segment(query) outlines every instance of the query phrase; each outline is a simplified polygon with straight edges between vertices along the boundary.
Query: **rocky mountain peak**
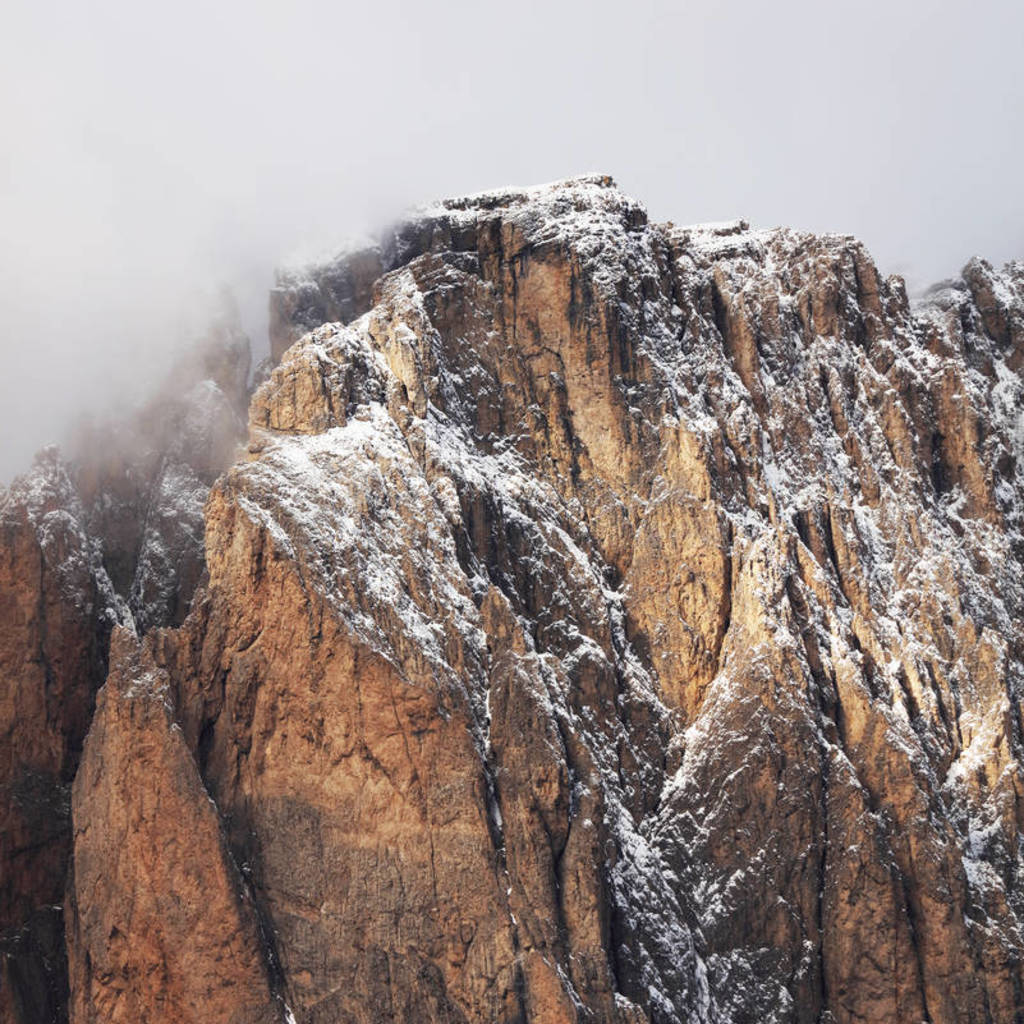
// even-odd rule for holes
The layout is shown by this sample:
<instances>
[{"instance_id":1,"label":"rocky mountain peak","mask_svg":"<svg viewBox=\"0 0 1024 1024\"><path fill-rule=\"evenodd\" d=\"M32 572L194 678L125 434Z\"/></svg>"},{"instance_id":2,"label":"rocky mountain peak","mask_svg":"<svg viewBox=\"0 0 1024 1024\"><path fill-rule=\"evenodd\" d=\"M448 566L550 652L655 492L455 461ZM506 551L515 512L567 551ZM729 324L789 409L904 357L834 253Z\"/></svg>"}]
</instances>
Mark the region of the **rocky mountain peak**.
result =
<instances>
[{"instance_id":1,"label":"rocky mountain peak","mask_svg":"<svg viewBox=\"0 0 1024 1024\"><path fill-rule=\"evenodd\" d=\"M201 466L206 576L196 594L170 581L177 603L120 640L70 797L74 836L66 917L72 1019L188 1019L332 1021L799 1022L1015 1020L1020 1013L1024 639L1024 273L972 260L960 277L911 302L899 277L884 278L856 240L731 223L682 228L654 223L605 176L448 200L418 211L370 245L280 275L270 303L275 367L250 397L248 450L222 473ZM136 777L102 771L137 749ZM0 653L26 651L25 630L1 637ZM147 904L127 920L122 895L143 890ZM12 660L27 694L44 685ZM114 858L117 880L100 882L97 866ZM8 584L14 615L33 602ZM30 906L39 877L17 881ZM85 545L110 562L87 524Z\"/></svg>"}]
</instances>

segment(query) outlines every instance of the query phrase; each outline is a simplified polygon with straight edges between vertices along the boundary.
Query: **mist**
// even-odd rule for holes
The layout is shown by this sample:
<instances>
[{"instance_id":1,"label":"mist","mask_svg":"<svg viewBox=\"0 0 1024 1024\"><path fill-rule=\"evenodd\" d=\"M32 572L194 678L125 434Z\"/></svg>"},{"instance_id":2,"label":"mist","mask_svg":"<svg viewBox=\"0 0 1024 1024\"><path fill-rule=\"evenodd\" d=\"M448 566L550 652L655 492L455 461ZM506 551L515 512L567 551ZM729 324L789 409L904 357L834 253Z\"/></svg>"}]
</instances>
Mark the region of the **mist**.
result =
<instances>
[{"instance_id":1,"label":"mist","mask_svg":"<svg viewBox=\"0 0 1024 1024\"><path fill-rule=\"evenodd\" d=\"M508 184L532 184L592 171L611 174L658 219L683 223L744 217L754 224L852 233L866 242L884 273L903 272L913 288L954 274L976 252L997 263L1024 255L1024 196L1019 185L1024 118L1024 6L1007 2L947 3L557 3L179 3L171 7L112 2L39 4L7 3L0 49L0 483L27 466L35 448L66 437L77 417L138 399L201 324L207 298L225 284L234 292L257 355L266 350L266 304L275 266L373 230L417 202Z\"/></svg>"}]
</instances>

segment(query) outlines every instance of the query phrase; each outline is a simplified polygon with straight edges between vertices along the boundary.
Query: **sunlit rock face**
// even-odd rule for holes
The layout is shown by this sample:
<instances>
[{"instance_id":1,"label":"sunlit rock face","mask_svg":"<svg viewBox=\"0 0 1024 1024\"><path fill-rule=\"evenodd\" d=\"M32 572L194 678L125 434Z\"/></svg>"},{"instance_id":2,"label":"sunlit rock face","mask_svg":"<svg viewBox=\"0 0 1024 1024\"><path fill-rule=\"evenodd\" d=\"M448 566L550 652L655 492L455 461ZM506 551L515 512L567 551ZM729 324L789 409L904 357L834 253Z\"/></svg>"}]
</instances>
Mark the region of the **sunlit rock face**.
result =
<instances>
[{"instance_id":1,"label":"sunlit rock face","mask_svg":"<svg viewBox=\"0 0 1024 1024\"><path fill-rule=\"evenodd\" d=\"M227 851L216 808L210 801L168 699L168 677L141 651L133 631L120 628L113 633L108 680L100 692L73 789L76 826L68 896L67 936L71 959L72 1020L114 1024L153 1020L213 1020L251 1024L280 1021L280 1008L272 993L260 938L258 917L251 901L241 897L238 870Z\"/></svg>"},{"instance_id":2,"label":"sunlit rock face","mask_svg":"<svg viewBox=\"0 0 1024 1024\"><path fill-rule=\"evenodd\" d=\"M280 276L270 318L278 365L250 398L248 452L214 481L205 502L205 578L196 595L155 568L152 587L131 589L141 648L123 632L70 798L74 841L66 908L71 1020L374 1022L972 1022L1017 1020L1024 1012L1021 764L1024 626L1024 265L997 271L980 260L914 304L853 239L727 224L684 229L655 224L605 177L451 200L420 212L368 248ZM82 558L82 586L118 593L101 551ZM148 621L141 593L165 595ZM86 505L69 516L90 537Z\"/></svg>"}]
</instances>

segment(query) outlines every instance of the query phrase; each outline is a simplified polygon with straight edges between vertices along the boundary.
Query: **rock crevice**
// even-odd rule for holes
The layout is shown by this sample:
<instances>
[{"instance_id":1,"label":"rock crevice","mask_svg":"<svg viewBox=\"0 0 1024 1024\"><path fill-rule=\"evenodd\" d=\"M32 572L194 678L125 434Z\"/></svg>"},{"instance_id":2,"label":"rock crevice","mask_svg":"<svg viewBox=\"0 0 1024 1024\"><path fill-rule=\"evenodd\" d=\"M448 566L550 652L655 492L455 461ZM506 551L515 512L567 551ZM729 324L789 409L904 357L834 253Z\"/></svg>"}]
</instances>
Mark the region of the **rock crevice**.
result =
<instances>
[{"instance_id":1,"label":"rock crevice","mask_svg":"<svg viewBox=\"0 0 1024 1024\"><path fill-rule=\"evenodd\" d=\"M1021 688L1024 683L1024 268L972 261L958 279L911 303L899 278L883 278L854 239L728 224L682 229L654 223L606 177L451 200L420 212L364 250L281 276L271 299L275 366L250 399L248 453L206 486L204 579L187 614L161 612L133 654L122 636L71 796L76 833L68 935L72 1020L189 1017L205 1004L225 1019L478 1022L973 1022L1022 1020ZM147 903L127 926L185 952L110 938L118 887L133 888L147 869ZM134 742L154 766L142 779L106 772ZM216 921L179 896L199 877L217 906ZM112 856L119 872L101 894L89 873ZM155 874L145 835L171 859ZM172 853L187 833L195 845L187 866ZM155 808L115 841L138 805ZM139 675L160 681L140 694Z\"/></svg>"}]
</instances>

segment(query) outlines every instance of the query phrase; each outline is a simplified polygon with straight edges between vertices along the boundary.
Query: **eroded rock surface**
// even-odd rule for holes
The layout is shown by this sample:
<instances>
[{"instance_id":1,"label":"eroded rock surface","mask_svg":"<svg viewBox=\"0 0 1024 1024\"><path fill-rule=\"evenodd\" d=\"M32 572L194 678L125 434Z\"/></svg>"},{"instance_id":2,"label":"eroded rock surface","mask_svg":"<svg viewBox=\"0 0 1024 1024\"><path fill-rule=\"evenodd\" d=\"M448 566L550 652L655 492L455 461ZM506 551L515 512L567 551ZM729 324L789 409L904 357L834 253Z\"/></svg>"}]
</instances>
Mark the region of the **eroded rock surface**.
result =
<instances>
[{"instance_id":1,"label":"eroded rock surface","mask_svg":"<svg viewBox=\"0 0 1024 1024\"><path fill-rule=\"evenodd\" d=\"M110 1024L147 1021L201 1022L215 1020L233 1024L269 1024L283 1020L283 1009L271 994L257 915L224 844L219 817L202 784L195 761L172 714L167 677L140 651L133 630L117 629L111 648L111 671L100 694L73 792L75 835L67 917L73 1020Z\"/></svg>"},{"instance_id":2,"label":"eroded rock surface","mask_svg":"<svg viewBox=\"0 0 1024 1024\"><path fill-rule=\"evenodd\" d=\"M53 448L41 453L31 471L0 496L0 991L0 1020L33 1023L66 1019L67 990L62 912L71 842L70 788L98 689L106 677L109 638L115 623L133 623L139 628L182 622L204 570L203 505L213 479L232 461L242 435L249 359L248 340L228 321L219 324L182 358L158 395L136 411L82 433L78 450L65 457Z\"/></svg>"},{"instance_id":3,"label":"eroded rock surface","mask_svg":"<svg viewBox=\"0 0 1024 1024\"><path fill-rule=\"evenodd\" d=\"M94 768L76 781L72 1020L100 1020L107 1005L159 1007L194 949L142 961L108 936L117 895L147 879L143 930L168 942L193 931L202 950L229 926L232 966L185 970L195 1006L217 976L262 1012L291 1013L299 1024L338 1022L975 1022L1024 1020L1021 767L1024 640L1024 268L971 261L962 276L911 305L899 278L883 279L856 241L730 224L684 229L654 224L605 177L449 201L408 220L373 247L281 278L272 302L276 367L251 398L249 452L215 483L205 507L206 581L181 626L150 631L136 659L160 680L159 713L143 719L158 768L129 784ZM124 809L160 795L192 842L191 865L216 874L217 913L160 917L187 890L180 861L157 873L140 863L145 835L165 836L164 815L145 816L117 845L119 881L100 892L77 866L103 850ZM125 757L109 718L139 726L142 703L108 698L87 748ZM189 818L187 792L204 811Z\"/></svg>"},{"instance_id":4,"label":"eroded rock surface","mask_svg":"<svg viewBox=\"0 0 1024 1024\"><path fill-rule=\"evenodd\" d=\"M1022 270L978 263L912 309L899 279L883 280L855 241L728 225L682 230L648 224L643 209L601 179L448 202L383 241L372 307L349 324L322 325L293 345L251 403L252 457L219 482L207 511L211 577L204 605L180 634L160 640L208 783L279 937L283 985L299 1020L980 1020L1014 1019L1020 1012L1021 336ZM307 273L359 312L364 254Z\"/></svg>"},{"instance_id":5,"label":"eroded rock surface","mask_svg":"<svg viewBox=\"0 0 1024 1024\"><path fill-rule=\"evenodd\" d=\"M54 450L40 454L32 473L14 484L0 502L0 965L0 1021L57 1020L67 997L61 913L70 840L70 786L90 718L95 690L105 676L110 630L124 611L104 570L99 549L87 533L85 511L64 465Z\"/></svg>"}]
</instances>

